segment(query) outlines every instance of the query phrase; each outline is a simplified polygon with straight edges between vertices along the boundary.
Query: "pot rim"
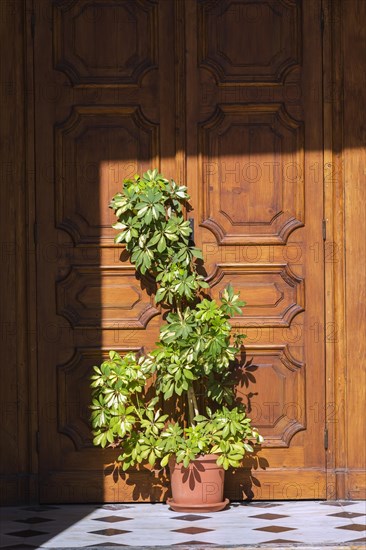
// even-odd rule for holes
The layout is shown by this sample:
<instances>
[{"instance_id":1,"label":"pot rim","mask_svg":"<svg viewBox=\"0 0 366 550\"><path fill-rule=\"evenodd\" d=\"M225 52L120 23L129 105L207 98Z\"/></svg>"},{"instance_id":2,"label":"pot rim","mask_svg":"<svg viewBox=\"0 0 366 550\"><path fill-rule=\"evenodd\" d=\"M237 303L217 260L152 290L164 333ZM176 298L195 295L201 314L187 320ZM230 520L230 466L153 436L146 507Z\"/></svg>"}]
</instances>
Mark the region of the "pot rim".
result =
<instances>
[{"instance_id":1,"label":"pot rim","mask_svg":"<svg viewBox=\"0 0 366 550\"><path fill-rule=\"evenodd\" d=\"M208 463L216 462L220 455L212 453L206 453L208 454L201 455L190 461L190 465L191 464L195 462L210 462ZM169 458L169 463L172 462L178 466L183 466L183 463L176 463L176 455L174 454ZM222 466L217 465L218 468L221 468Z\"/></svg>"}]
</instances>

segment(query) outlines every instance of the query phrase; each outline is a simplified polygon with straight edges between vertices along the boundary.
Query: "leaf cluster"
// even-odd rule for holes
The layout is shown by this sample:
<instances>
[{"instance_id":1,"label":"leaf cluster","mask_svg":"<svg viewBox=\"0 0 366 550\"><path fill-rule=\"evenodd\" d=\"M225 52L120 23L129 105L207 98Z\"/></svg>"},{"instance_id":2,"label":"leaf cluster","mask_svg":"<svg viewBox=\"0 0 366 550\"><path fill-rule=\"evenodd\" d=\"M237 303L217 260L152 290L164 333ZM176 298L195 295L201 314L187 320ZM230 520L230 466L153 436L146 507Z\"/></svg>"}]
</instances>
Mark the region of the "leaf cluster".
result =
<instances>
[{"instance_id":1,"label":"leaf cluster","mask_svg":"<svg viewBox=\"0 0 366 550\"><path fill-rule=\"evenodd\" d=\"M170 421L167 414L163 414L158 404L158 396L146 402L145 388L147 380L152 375L151 362L145 357L138 358L132 352L123 357L115 351L111 351L107 360L99 367L94 367L95 373L92 377L93 399L91 407L92 411L91 419L94 430L94 444L103 447L110 446L119 448L120 452L119 460L124 471L147 461L153 467L158 460L162 466L167 466L170 456L175 455L177 462L182 462L185 467L200 454L215 453L219 456L218 463L226 469L239 466L246 452L253 452L252 441L260 443L262 438L250 424L250 419L246 417L244 407L239 405L231 409L224 406L213 412L206 406L206 415L195 415L193 426L183 427Z\"/></svg>"},{"instance_id":2,"label":"leaf cluster","mask_svg":"<svg viewBox=\"0 0 366 550\"><path fill-rule=\"evenodd\" d=\"M235 399L233 371L230 367L234 362L241 349L241 341L246 335L237 335L233 340L232 333L232 328L229 322L230 316L235 312L240 312L244 302L240 301L238 295L234 294L232 289L230 285L223 293L220 305L214 300L204 299L194 307L187 306L182 313L170 312L167 317L167 323L160 328L160 340L155 348L147 358L151 365L152 370L156 373L156 388L158 393L163 393L164 399L169 399L175 394L179 396L196 382L201 387L205 388L208 401L212 401L219 405L224 404L232 405Z\"/></svg>"},{"instance_id":3,"label":"leaf cluster","mask_svg":"<svg viewBox=\"0 0 366 550\"><path fill-rule=\"evenodd\" d=\"M202 252L190 243L190 238L192 231L189 222L184 219L184 209L189 197L186 186L178 186L174 180L165 179L156 169L147 171L143 176L135 175L133 179L124 180L122 191L116 194L109 205L114 211L118 221L112 226L119 231L115 238L116 243L125 244L127 250L130 254L131 262L135 264L137 270L143 274L150 273L159 283L160 287L156 297L156 302L165 301L172 306L174 295L191 300L199 289L209 287L202 277L197 273L194 267L194 262L197 258L202 259Z\"/></svg>"}]
</instances>

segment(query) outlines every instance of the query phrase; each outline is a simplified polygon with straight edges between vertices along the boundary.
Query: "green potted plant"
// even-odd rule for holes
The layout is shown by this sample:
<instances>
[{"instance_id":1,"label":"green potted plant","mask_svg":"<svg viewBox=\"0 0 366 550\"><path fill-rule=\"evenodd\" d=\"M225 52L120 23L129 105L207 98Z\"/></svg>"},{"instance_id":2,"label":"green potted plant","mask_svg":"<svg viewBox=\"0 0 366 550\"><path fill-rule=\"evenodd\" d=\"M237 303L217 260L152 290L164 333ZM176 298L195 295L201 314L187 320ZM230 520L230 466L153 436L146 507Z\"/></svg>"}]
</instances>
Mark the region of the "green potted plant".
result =
<instances>
[{"instance_id":1,"label":"green potted plant","mask_svg":"<svg viewBox=\"0 0 366 550\"><path fill-rule=\"evenodd\" d=\"M240 313L244 304L229 284L222 294L220 302L203 295L209 286L198 271L197 260L202 260L202 252L190 241L192 229L184 217L184 210L188 205L187 188L163 177L156 169L124 181L122 191L114 196L110 206L114 210L117 220L113 227L119 231L115 239L115 243L124 243L132 263L141 277L147 276L155 282L155 302L160 305L165 321L160 331L160 338L154 350L138 357L134 352L123 356L112 350L108 359L99 366L95 366L91 384L93 395L91 419L95 445L118 447L119 460L124 471L147 462L152 466L159 462L162 468L169 465L173 497L168 501L173 509L181 511L211 511L223 509L228 501L223 498L224 471L231 467L239 467L246 453L253 452L253 443L258 446L263 440L246 415L244 405L237 401L235 394L235 365L242 346L244 335L234 334L229 319L235 313ZM147 388L152 378L155 396L148 397Z\"/></svg>"}]
</instances>

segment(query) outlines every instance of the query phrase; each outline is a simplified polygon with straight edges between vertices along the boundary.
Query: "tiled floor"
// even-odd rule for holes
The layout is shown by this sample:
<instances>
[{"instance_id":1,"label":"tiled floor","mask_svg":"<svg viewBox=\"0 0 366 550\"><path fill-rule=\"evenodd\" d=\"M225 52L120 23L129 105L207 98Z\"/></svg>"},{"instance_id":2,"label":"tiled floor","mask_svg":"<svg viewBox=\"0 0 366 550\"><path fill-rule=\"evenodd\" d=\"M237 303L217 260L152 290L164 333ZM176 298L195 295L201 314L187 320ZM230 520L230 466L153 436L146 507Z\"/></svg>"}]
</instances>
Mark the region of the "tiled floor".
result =
<instances>
[{"instance_id":1,"label":"tiled floor","mask_svg":"<svg viewBox=\"0 0 366 550\"><path fill-rule=\"evenodd\" d=\"M249 504L234 503L222 512L207 514L187 514L174 512L165 504L131 504L30 506L18 508L10 507L1 509L1 531L0 548L16 548L20 549L35 548L114 548L126 546L200 546L204 548L212 545L225 546L262 545L266 548L287 545L340 545L366 547L366 501L343 502L289 501L285 502L253 502Z\"/></svg>"}]
</instances>

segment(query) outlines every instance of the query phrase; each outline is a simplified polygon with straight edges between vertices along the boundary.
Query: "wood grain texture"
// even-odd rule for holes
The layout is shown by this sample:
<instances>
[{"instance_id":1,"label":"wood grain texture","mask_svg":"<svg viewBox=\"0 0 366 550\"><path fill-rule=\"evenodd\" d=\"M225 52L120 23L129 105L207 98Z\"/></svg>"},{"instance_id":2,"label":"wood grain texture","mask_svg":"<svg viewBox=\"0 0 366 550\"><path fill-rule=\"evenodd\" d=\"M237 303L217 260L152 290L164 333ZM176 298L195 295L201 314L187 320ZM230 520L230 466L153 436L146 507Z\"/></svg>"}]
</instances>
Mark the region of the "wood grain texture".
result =
<instances>
[{"instance_id":1,"label":"wood grain texture","mask_svg":"<svg viewBox=\"0 0 366 550\"><path fill-rule=\"evenodd\" d=\"M327 410L326 417L329 434L329 448L327 452L327 498L365 499L366 489L365 408L366 356L364 335L366 330L365 313L365 290L366 234L363 210L365 202L365 159L364 118L358 107L365 102L365 60L366 36L363 23L365 16L365 3L357 0L351 0L346 4L341 1L323 2L325 19L324 42L324 148L325 216L327 224L326 260L326 325L325 338L327 354Z\"/></svg>"},{"instance_id":2,"label":"wood grain texture","mask_svg":"<svg viewBox=\"0 0 366 550\"><path fill-rule=\"evenodd\" d=\"M28 186L28 175L31 170L29 147L26 139L29 123L26 108L27 104L26 89L32 94L32 81L28 72L27 48L29 36L26 31L29 13L22 2L2 2L0 19L1 31L1 108L1 179L0 186L2 213L0 217L2 270L0 290L1 314L2 370L0 393L2 423L1 481L0 498L1 504L16 504L28 501L36 496L35 476L37 469L35 454L36 409L35 392L36 379L31 370L35 337L34 319L29 312L29 297L34 281L34 248L30 247L29 210L31 190ZM26 88L26 81L30 87Z\"/></svg>"},{"instance_id":3,"label":"wood grain texture","mask_svg":"<svg viewBox=\"0 0 366 550\"><path fill-rule=\"evenodd\" d=\"M175 114L175 56L174 34L157 32L175 22L174 2L153 2L147 0L92 3L86 0L80 2L37 0L36 4L42 14L35 27L35 142L37 197L37 220L39 224L39 252L37 266L39 342L38 357L40 372L39 396L40 418L40 498L61 502L68 498L61 487L53 488L49 474L65 479L81 468L90 473L90 486L99 486L101 495L97 500L111 500L115 495L104 482L105 475L101 463L109 463L119 455L111 449L105 453L91 444L92 435L89 422L91 397L90 380L94 366L104 360L107 349L142 352L151 349L158 337L161 316L152 299L152 283L146 276L140 281L131 265L123 256L123 247L114 245L113 214L108 205L114 194L121 189L123 179L155 167L172 177L176 172ZM83 494L83 481L79 481L71 499L75 502L91 499ZM132 500L133 488L127 473L125 499ZM54 95L42 102L46 90L54 90ZM52 27L44 21L53 21Z\"/></svg>"},{"instance_id":4,"label":"wood grain texture","mask_svg":"<svg viewBox=\"0 0 366 550\"><path fill-rule=\"evenodd\" d=\"M366 128L365 115L362 107L366 102L366 4L361 0L354 0L342 6L343 40L343 137L345 244L345 332L347 355L347 378L345 402L346 443L347 449L346 498L366 498L366 414L366 279L366 232L365 215L366 193Z\"/></svg>"},{"instance_id":5,"label":"wood grain texture","mask_svg":"<svg viewBox=\"0 0 366 550\"><path fill-rule=\"evenodd\" d=\"M325 368L323 331L324 303L323 271L324 261L321 229L323 213L322 166L322 86L320 2L303 3L301 13L297 10L299 3L286 3L287 17L283 12L283 3L279 1L274 14L265 2L195 1L186 0L187 85L187 179L195 210L193 214L198 227L195 231L196 243L203 248L208 279L212 285L212 295L217 298L230 281L241 293L241 298L247 302L242 315L233 319L233 325L249 336L246 341L248 369L242 366L247 379L238 392L247 405L254 423L264 433L266 441L256 473L260 484L252 487L254 498L264 498L261 488L271 479L271 490L285 494L284 465L297 464L298 470L289 471L285 482L304 483L296 498L311 498L311 475L317 484L319 499L326 493L324 444ZM240 473L227 480L226 491L236 493ZM255 27L261 35L261 48L256 47L256 39L244 43ZM273 52L272 65L263 66L267 51ZM277 38L284 45L280 53L277 49ZM272 32L264 32L270 19ZM266 472L261 470L267 460ZM281 63L286 67L281 74Z\"/></svg>"},{"instance_id":6,"label":"wood grain texture","mask_svg":"<svg viewBox=\"0 0 366 550\"><path fill-rule=\"evenodd\" d=\"M328 253L328 260L326 264L326 326L334 330L328 339L325 333L327 365L327 408L325 414L329 436L329 447L327 451L327 499L346 498L345 476L347 451L345 402L347 370L347 356L346 341L343 327L345 327L345 239L344 206L343 119L343 87L344 65L342 31L343 27L342 16L342 2L323 2L325 16L324 47L325 92L324 97L324 173L326 202L325 213L327 236L325 246Z\"/></svg>"}]
</instances>

